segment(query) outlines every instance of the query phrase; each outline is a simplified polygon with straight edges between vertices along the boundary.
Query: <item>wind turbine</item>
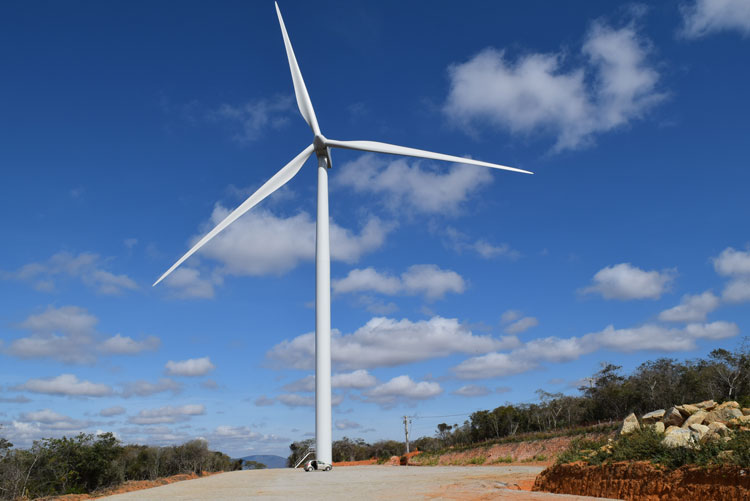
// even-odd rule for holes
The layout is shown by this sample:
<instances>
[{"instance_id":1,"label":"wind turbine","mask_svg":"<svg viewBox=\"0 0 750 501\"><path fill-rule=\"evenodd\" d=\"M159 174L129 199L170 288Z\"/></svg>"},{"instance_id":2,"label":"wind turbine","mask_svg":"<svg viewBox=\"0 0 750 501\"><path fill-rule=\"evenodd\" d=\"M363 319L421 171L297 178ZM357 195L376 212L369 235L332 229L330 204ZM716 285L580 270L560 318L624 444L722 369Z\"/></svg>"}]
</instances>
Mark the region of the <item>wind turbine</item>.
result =
<instances>
[{"instance_id":1,"label":"wind turbine","mask_svg":"<svg viewBox=\"0 0 750 501\"><path fill-rule=\"evenodd\" d=\"M155 282L154 286L173 272L176 268L238 218L285 184L296 175L309 157L315 152L318 162L317 217L316 228L316 326L315 330L316 374L316 459L329 465L332 461L331 378L330 301L330 259L329 236L328 171L331 166L330 148L337 148L407 156L482 166L529 174L533 173L520 169L476 160L374 141L344 141L328 139L321 132L280 11L276 2L276 10L286 50L297 102L301 115L311 128L314 134L313 142L303 150L199 241Z\"/></svg>"}]
</instances>

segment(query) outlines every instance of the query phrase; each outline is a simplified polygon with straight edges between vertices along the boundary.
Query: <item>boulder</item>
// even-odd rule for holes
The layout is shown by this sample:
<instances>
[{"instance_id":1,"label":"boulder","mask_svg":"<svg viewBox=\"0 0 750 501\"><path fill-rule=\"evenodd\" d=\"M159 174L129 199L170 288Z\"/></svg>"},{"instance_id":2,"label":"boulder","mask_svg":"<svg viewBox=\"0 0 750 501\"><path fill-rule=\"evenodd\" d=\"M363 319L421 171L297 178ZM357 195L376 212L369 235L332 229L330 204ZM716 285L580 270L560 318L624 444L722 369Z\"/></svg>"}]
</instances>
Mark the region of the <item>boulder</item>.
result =
<instances>
[{"instance_id":1,"label":"boulder","mask_svg":"<svg viewBox=\"0 0 750 501\"><path fill-rule=\"evenodd\" d=\"M678 426L671 425L673 426L669 426L665 431L665 434L670 434L676 431L682 429Z\"/></svg>"},{"instance_id":2,"label":"boulder","mask_svg":"<svg viewBox=\"0 0 750 501\"><path fill-rule=\"evenodd\" d=\"M634 432L640 430L640 426L637 419L636 414L632 413L626 417L623 422L618 433L620 435L622 435Z\"/></svg>"},{"instance_id":3,"label":"boulder","mask_svg":"<svg viewBox=\"0 0 750 501\"><path fill-rule=\"evenodd\" d=\"M684 420L682 413L675 407L671 407L665 414L663 419L663 423L667 426L681 426Z\"/></svg>"},{"instance_id":4,"label":"boulder","mask_svg":"<svg viewBox=\"0 0 750 501\"><path fill-rule=\"evenodd\" d=\"M750 415L750 408L741 408L743 415Z\"/></svg>"},{"instance_id":5,"label":"boulder","mask_svg":"<svg viewBox=\"0 0 750 501\"><path fill-rule=\"evenodd\" d=\"M744 415L739 417L734 418L726 422L726 426L730 428L737 428L745 426L750 426L750 415ZM717 425L722 423L716 422Z\"/></svg>"},{"instance_id":6,"label":"boulder","mask_svg":"<svg viewBox=\"0 0 750 501\"><path fill-rule=\"evenodd\" d=\"M680 447L691 447L694 443L693 434L689 429L677 429L666 435L662 442L665 446L673 448Z\"/></svg>"},{"instance_id":7,"label":"boulder","mask_svg":"<svg viewBox=\"0 0 750 501\"><path fill-rule=\"evenodd\" d=\"M684 405L675 406L674 408L678 410L681 414L682 416L686 418L693 414L699 410L701 410L699 408L693 405L689 404L682 404Z\"/></svg>"},{"instance_id":8,"label":"boulder","mask_svg":"<svg viewBox=\"0 0 750 501\"><path fill-rule=\"evenodd\" d=\"M688 428L692 424L703 424L704 420L709 413L703 410L699 410L687 418L682 425L682 428Z\"/></svg>"},{"instance_id":9,"label":"boulder","mask_svg":"<svg viewBox=\"0 0 750 501\"><path fill-rule=\"evenodd\" d=\"M649 426L653 428L657 433L664 433L665 431L665 426L663 422L659 421Z\"/></svg>"},{"instance_id":10,"label":"boulder","mask_svg":"<svg viewBox=\"0 0 750 501\"><path fill-rule=\"evenodd\" d=\"M727 401L717 406L714 410L720 410L729 407L729 408L740 409L740 406L738 402L734 401Z\"/></svg>"},{"instance_id":11,"label":"boulder","mask_svg":"<svg viewBox=\"0 0 750 501\"><path fill-rule=\"evenodd\" d=\"M714 409L717 405L715 401L713 400L709 400L701 402L692 405L695 405L693 406L700 408L698 409L709 411Z\"/></svg>"},{"instance_id":12,"label":"boulder","mask_svg":"<svg viewBox=\"0 0 750 501\"><path fill-rule=\"evenodd\" d=\"M698 424L693 424L689 426L689 429L693 439L696 443L701 441L709 432L709 427L704 425Z\"/></svg>"},{"instance_id":13,"label":"boulder","mask_svg":"<svg viewBox=\"0 0 750 501\"><path fill-rule=\"evenodd\" d=\"M731 432L729 428L725 424L718 422L713 422L708 425L709 430L709 434L720 436L728 436Z\"/></svg>"},{"instance_id":14,"label":"boulder","mask_svg":"<svg viewBox=\"0 0 750 501\"><path fill-rule=\"evenodd\" d=\"M652 424L658 421L661 421L666 413L665 409L658 409L660 410L653 411L643 415L641 419L642 424L646 425L647 424Z\"/></svg>"},{"instance_id":15,"label":"boulder","mask_svg":"<svg viewBox=\"0 0 750 501\"><path fill-rule=\"evenodd\" d=\"M742 417L743 415L741 411L737 408L729 407L725 407L721 408L717 408L713 411L709 412L705 419L705 422L721 422L725 423L735 418Z\"/></svg>"}]
</instances>

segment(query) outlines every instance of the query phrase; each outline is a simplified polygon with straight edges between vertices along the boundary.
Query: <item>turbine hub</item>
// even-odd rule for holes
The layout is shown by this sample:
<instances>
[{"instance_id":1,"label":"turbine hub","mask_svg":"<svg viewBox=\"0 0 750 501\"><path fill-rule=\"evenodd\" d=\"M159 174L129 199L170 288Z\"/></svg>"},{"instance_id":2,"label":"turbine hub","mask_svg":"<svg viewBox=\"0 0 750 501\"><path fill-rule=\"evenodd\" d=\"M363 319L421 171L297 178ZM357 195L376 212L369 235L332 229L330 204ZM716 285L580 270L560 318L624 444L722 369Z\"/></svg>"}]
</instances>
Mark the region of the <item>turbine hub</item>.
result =
<instances>
[{"instance_id":1,"label":"turbine hub","mask_svg":"<svg viewBox=\"0 0 750 501\"><path fill-rule=\"evenodd\" d=\"M326 144L327 140L322 134L316 134L314 138L313 144L315 151L316 155L320 156L321 155L328 156L328 152Z\"/></svg>"}]
</instances>

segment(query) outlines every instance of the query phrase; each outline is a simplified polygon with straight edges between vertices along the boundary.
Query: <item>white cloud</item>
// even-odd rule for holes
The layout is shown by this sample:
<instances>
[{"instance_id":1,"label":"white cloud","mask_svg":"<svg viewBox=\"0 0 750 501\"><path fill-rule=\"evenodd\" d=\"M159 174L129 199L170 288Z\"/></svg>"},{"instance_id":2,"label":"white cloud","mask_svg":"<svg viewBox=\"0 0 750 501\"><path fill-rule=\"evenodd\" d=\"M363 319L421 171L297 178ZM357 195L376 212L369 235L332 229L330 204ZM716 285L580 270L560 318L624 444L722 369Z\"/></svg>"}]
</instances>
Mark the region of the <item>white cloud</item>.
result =
<instances>
[{"instance_id":1,"label":"white cloud","mask_svg":"<svg viewBox=\"0 0 750 501\"><path fill-rule=\"evenodd\" d=\"M24 413L19 416L19 421L29 424L37 428L39 432L43 432L56 434L56 432L68 432L81 431L92 424L86 421L77 420L65 415L63 415L49 409L45 409L34 412Z\"/></svg>"},{"instance_id":2,"label":"white cloud","mask_svg":"<svg viewBox=\"0 0 750 501\"><path fill-rule=\"evenodd\" d=\"M148 396L159 393L170 391L174 394L176 394L182 391L182 384L169 378L160 378L155 384L144 380L140 380L133 382L125 383L123 388L122 395L125 398L129 398L133 396Z\"/></svg>"},{"instance_id":3,"label":"white cloud","mask_svg":"<svg viewBox=\"0 0 750 501\"><path fill-rule=\"evenodd\" d=\"M431 398L441 394L443 390L438 383L425 381L417 382L413 381L408 375L403 375L395 377L389 381L380 385L365 393L369 401L375 402L384 406L392 406L398 401L404 401L423 400Z\"/></svg>"},{"instance_id":4,"label":"white cloud","mask_svg":"<svg viewBox=\"0 0 750 501\"><path fill-rule=\"evenodd\" d=\"M265 98L253 100L240 105L223 104L215 111L209 114L209 118L231 122L239 124L241 130L233 135L233 139L240 143L249 143L258 139L266 129L277 129L286 124L289 119L290 114L294 112L293 100L291 96L275 96L271 98Z\"/></svg>"},{"instance_id":5,"label":"white cloud","mask_svg":"<svg viewBox=\"0 0 750 501\"><path fill-rule=\"evenodd\" d=\"M507 353L494 352L465 360L453 369L459 378L468 379L482 379L500 377L526 372L537 368L543 362L559 363L575 360L581 356L599 350L610 350L618 352L630 352L646 350L665 352L696 350L696 340L701 339L717 340L735 336L739 333L739 328L733 323L720 321L707 324L693 323L682 329L667 328L659 325L649 324L634 328L619 329L609 326L601 331L579 337L563 338L552 337L535 339Z\"/></svg>"},{"instance_id":6,"label":"white cloud","mask_svg":"<svg viewBox=\"0 0 750 501\"><path fill-rule=\"evenodd\" d=\"M732 247L728 247L722 251L720 255L713 259L714 267L717 273L723 276L746 275L750 275L750 251L746 251L736 250Z\"/></svg>"},{"instance_id":7,"label":"white cloud","mask_svg":"<svg viewBox=\"0 0 750 501\"><path fill-rule=\"evenodd\" d=\"M254 405L259 406L269 406L274 404L275 400L271 398L269 398L265 395L263 395L259 397L254 401Z\"/></svg>"},{"instance_id":8,"label":"white cloud","mask_svg":"<svg viewBox=\"0 0 750 501\"><path fill-rule=\"evenodd\" d=\"M334 185L350 188L359 193L368 193L382 196L385 206L395 212L401 213L405 210L418 213L433 214L456 214L466 200L482 187L491 183L493 178L490 169L462 164L454 164L449 168L434 168L422 161L410 160L365 154L357 159L342 165L334 179Z\"/></svg>"},{"instance_id":9,"label":"white cloud","mask_svg":"<svg viewBox=\"0 0 750 501\"><path fill-rule=\"evenodd\" d=\"M315 397L311 395L303 395L288 393L284 393L276 397L276 400L289 407L315 407ZM338 406L343 400L343 396L336 394L332 394L331 401L331 406Z\"/></svg>"},{"instance_id":10,"label":"white cloud","mask_svg":"<svg viewBox=\"0 0 750 501\"><path fill-rule=\"evenodd\" d=\"M337 373L332 375L331 380L331 384L332 388L350 389L361 389L371 387L377 384L377 379L364 369L360 369L349 373ZM283 390L289 392L315 392L315 376L311 374L301 379L292 382L283 386Z\"/></svg>"},{"instance_id":11,"label":"white cloud","mask_svg":"<svg viewBox=\"0 0 750 501\"><path fill-rule=\"evenodd\" d=\"M166 363L165 367L168 374L172 375L194 377L199 376L203 376L215 369L215 365L211 362L209 357L201 357L203 358L190 359L175 362L171 360Z\"/></svg>"},{"instance_id":12,"label":"white cloud","mask_svg":"<svg viewBox=\"0 0 750 501\"><path fill-rule=\"evenodd\" d=\"M358 429L362 428L360 424L346 419L340 419L335 422L336 429L341 430Z\"/></svg>"},{"instance_id":13,"label":"white cloud","mask_svg":"<svg viewBox=\"0 0 750 501\"><path fill-rule=\"evenodd\" d=\"M501 323L506 324L513 322L521 318L522 314L519 310L506 310L501 317Z\"/></svg>"},{"instance_id":14,"label":"white cloud","mask_svg":"<svg viewBox=\"0 0 750 501\"><path fill-rule=\"evenodd\" d=\"M425 264L410 266L399 278L378 272L372 267L351 270L345 278L332 280L332 288L335 293L347 293L369 291L390 295L401 293L412 294L422 294L429 299L433 300L443 297L447 292L463 293L466 286L464 279L457 273L451 270L444 270L435 265Z\"/></svg>"},{"instance_id":15,"label":"white cloud","mask_svg":"<svg viewBox=\"0 0 750 501\"><path fill-rule=\"evenodd\" d=\"M684 22L683 35L689 38L696 38L722 31L738 31L744 36L750 35L750 3L745 0L696 0L692 5L684 5L681 9Z\"/></svg>"},{"instance_id":16,"label":"white cloud","mask_svg":"<svg viewBox=\"0 0 750 501\"><path fill-rule=\"evenodd\" d=\"M193 298L209 299L214 297L215 293L214 286L214 281L201 277L199 269L187 267L180 267L172 272L164 281L165 285L173 290L176 297L188 299Z\"/></svg>"},{"instance_id":17,"label":"white cloud","mask_svg":"<svg viewBox=\"0 0 750 501\"><path fill-rule=\"evenodd\" d=\"M21 328L30 332L30 336L14 339L5 350L7 354L26 359L31 358L49 358L66 363L83 364L94 364L99 353L114 355L133 355L146 350L156 350L161 342L157 337L149 336L140 341L119 334L101 341L102 336L95 328L99 320L83 308L72 306L65 306L57 308L50 306L44 312L30 316L20 324Z\"/></svg>"},{"instance_id":18,"label":"white cloud","mask_svg":"<svg viewBox=\"0 0 750 501\"><path fill-rule=\"evenodd\" d=\"M66 276L79 279L85 284L95 289L101 294L114 295L119 294L127 290L134 290L138 288L134 280L123 274L118 275L104 269L106 262L96 253L84 252L76 255L63 251L53 255L49 260L42 262L32 262L24 266L15 272L0 274L0 278L8 278L20 280L31 283L38 290L50 292L55 289L55 279L61 276Z\"/></svg>"},{"instance_id":19,"label":"white cloud","mask_svg":"<svg viewBox=\"0 0 750 501\"><path fill-rule=\"evenodd\" d=\"M539 324L538 320L534 317L524 317L520 319L505 327L505 332L509 334L518 334L526 331L538 325Z\"/></svg>"},{"instance_id":20,"label":"white cloud","mask_svg":"<svg viewBox=\"0 0 750 501\"><path fill-rule=\"evenodd\" d=\"M313 261L315 253L315 222L308 213L302 212L290 217L277 216L263 207L257 207L244 215L217 236L200 251L200 255L218 261L221 266L215 273L219 275L245 275L256 276L282 274L294 268L302 261ZM360 257L381 247L391 226L374 217L369 217L358 235L330 221L331 259L351 263L358 261ZM216 225L229 214L229 210L218 204L214 208L207 230ZM193 237L193 244L204 235Z\"/></svg>"},{"instance_id":21,"label":"white cloud","mask_svg":"<svg viewBox=\"0 0 750 501\"><path fill-rule=\"evenodd\" d=\"M205 406L202 404L190 404L176 407L170 406L166 406L159 408L142 410L135 416L128 417L128 422L140 425L150 425L157 424L174 423L188 420L193 416L205 414Z\"/></svg>"},{"instance_id":22,"label":"white cloud","mask_svg":"<svg viewBox=\"0 0 750 501\"><path fill-rule=\"evenodd\" d=\"M54 378L30 379L24 383L13 388L18 391L24 390L36 393L54 395L100 397L107 396L113 394L112 388L105 384L93 383L89 381L80 381L75 375L69 374L63 374Z\"/></svg>"},{"instance_id":23,"label":"white cloud","mask_svg":"<svg viewBox=\"0 0 750 501\"><path fill-rule=\"evenodd\" d=\"M732 278L723 291L722 296L725 301L736 303L750 301L750 251L743 251L728 247L716 258L713 259L714 267L718 274Z\"/></svg>"},{"instance_id":24,"label":"white cloud","mask_svg":"<svg viewBox=\"0 0 750 501\"><path fill-rule=\"evenodd\" d=\"M660 321L677 322L701 322L706 320L707 314L718 308L720 301L710 290L698 295L684 295L680 304L667 310L661 312L658 317Z\"/></svg>"},{"instance_id":25,"label":"white cloud","mask_svg":"<svg viewBox=\"0 0 750 501\"><path fill-rule=\"evenodd\" d=\"M487 48L465 63L453 65L449 69L451 88L443 110L449 118L469 128L478 123L488 123L517 134L545 131L557 136L555 151L578 148L591 144L595 135L624 126L641 117L664 97L657 90L659 74L648 61L649 42L638 34L632 25L616 30L597 21L589 31L581 50L586 63L582 67L565 69L565 54L527 53L512 61L503 50Z\"/></svg>"},{"instance_id":26,"label":"white cloud","mask_svg":"<svg viewBox=\"0 0 750 501\"><path fill-rule=\"evenodd\" d=\"M160 344L159 338L153 336L149 336L139 342L129 337L118 334L108 339L99 345L99 350L105 353L114 354L126 354L130 355L137 354L144 351L153 351L159 348Z\"/></svg>"},{"instance_id":27,"label":"white cloud","mask_svg":"<svg viewBox=\"0 0 750 501\"><path fill-rule=\"evenodd\" d=\"M490 391L487 387L483 386L470 384L461 387L453 392L453 394L468 397L484 396L490 393Z\"/></svg>"},{"instance_id":28,"label":"white cloud","mask_svg":"<svg viewBox=\"0 0 750 501\"><path fill-rule=\"evenodd\" d=\"M484 239L473 240L466 234L451 226L445 227L431 224L431 231L438 233L445 237L444 245L459 253L466 251L471 251L475 252L482 258L489 259L499 257L515 260L521 257L521 253L514 249L507 243L496 245L489 242Z\"/></svg>"},{"instance_id":29,"label":"white cloud","mask_svg":"<svg viewBox=\"0 0 750 501\"><path fill-rule=\"evenodd\" d=\"M726 301L736 303L750 301L750 277L738 277L729 282L729 283L722 292L722 298Z\"/></svg>"},{"instance_id":30,"label":"white cloud","mask_svg":"<svg viewBox=\"0 0 750 501\"><path fill-rule=\"evenodd\" d=\"M437 316L427 320L413 322L406 319L398 320L380 317L373 318L352 334L342 334L336 330L332 330L332 362L345 369L357 369L399 365L461 353L476 354L496 350L512 348L520 342L512 335L498 339L488 336L475 335L455 319L448 319ZM267 357L285 368L312 369L314 362L314 333L309 333L279 343L268 352Z\"/></svg>"},{"instance_id":31,"label":"white cloud","mask_svg":"<svg viewBox=\"0 0 750 501\"><path fill-rule=\"evenodd\" d=\"M657 271L645 271L628 263L623 263L606 267L598 271L594 276L592 285L582 290L583 294L592 293L599 293L606 299L630 300L635 299L659 299L668 289L674 278L673 270Z\"/></svg>"},{"instance_id":32,"label":"white cloud","mask_svg":"<svg viewBox=\"0 0 750 501\"><path fill-rule=\"evenodd\" d=\"M345 278L332 280L332 289L335 294L370 291L388 295L394 295L401 291L403 286L399 278L381 273L371 267L363 269L352 269Z\"/></svg>"},{"instance_id":33,"label":"white cloud","mask_svg":"<svg viewBox=\"0 0 750 501\"><path fill-rule=\"evenodd\" d=\"M126 408L119 406L113 406L100 410L99 414L104 417L110 417L123 414L126 412Z\"/></svg>"}]
</instances>

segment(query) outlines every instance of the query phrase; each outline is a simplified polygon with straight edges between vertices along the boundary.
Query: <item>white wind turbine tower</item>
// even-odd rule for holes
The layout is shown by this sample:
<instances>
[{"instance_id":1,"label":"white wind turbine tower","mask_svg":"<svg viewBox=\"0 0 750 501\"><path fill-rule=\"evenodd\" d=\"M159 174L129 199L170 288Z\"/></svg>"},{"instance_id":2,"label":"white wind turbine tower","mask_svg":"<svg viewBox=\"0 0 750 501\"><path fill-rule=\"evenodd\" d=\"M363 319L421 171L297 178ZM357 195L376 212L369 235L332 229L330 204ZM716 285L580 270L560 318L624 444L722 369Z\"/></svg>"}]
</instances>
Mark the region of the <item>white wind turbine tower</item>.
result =
<instances>
[{"instance_id":1,"label":"white wind turbine tower","mask_svg":"<svg viewBox=\"0 0 750 501\"><path fill-rule=\"evenodd\" d=\"M296 175L308 158L314 153L318 160L317 220L316 227L316 317L315 340L316 364L316 460L331 464L332 460L331 379L330 302L330 266L328 188L328 170L331 166L330 148L337 148L415 157L482 166L529 174L533 173L521 169L449 155L373 141L343 141L328 139L322 134L277 3L276 10L284 41L298 106L302 116L314 133L313 143L302 151L198 242L152 285L158 284L187 259L238 218L285 184Z\"/></svg>"}]
</instances>

